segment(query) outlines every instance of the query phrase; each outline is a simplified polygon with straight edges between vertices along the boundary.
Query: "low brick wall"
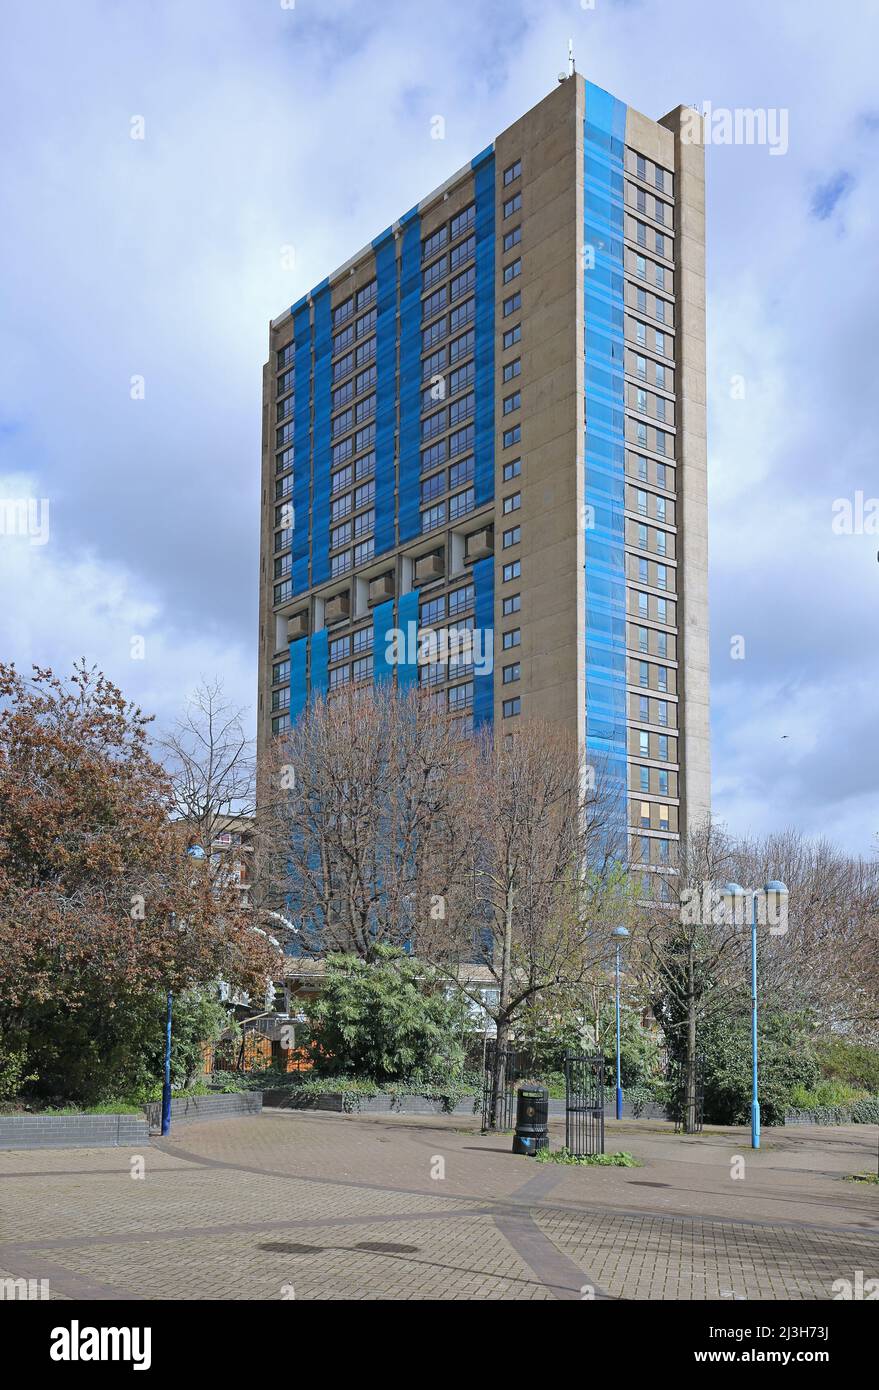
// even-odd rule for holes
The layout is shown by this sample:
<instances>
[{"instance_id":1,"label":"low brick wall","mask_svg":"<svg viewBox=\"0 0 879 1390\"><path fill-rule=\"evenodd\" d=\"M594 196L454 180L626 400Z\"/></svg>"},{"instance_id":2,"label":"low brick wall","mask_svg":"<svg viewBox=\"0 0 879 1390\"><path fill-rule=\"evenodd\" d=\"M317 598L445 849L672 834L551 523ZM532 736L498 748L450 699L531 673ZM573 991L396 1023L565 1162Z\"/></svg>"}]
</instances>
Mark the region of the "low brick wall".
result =
<instances>
[{"instance_id":1,"label":"low brick wall","mask_svg":"<svg viewBox=\"0 0 879 1390\"><path fill-rule=\"evenodd\" d=\"M263 1093L259 1091L249 1091L209 1096L191 1096L171 1098L171 1125L177 1122L260 1113L263 1107ZM154 1101L144 1107L150 1130L158 1132L161 1126L161 1101Z\"/></svg>"},{"instance_id":2,"label":"low brick wall","mask_svg":"<svg viewBox=\"0 0 879 1390\"><path fill-rule=\"evenodd\" d=\"M354 1098L352 1113L366 1114L371 1113L383 1114L424 1115L440 1114L471 1115L481 1113L481 1096L466 1096L448 1111L440 1100L414 1095L406 1095L395 1098L385 1094L373 1097L359 1096ZM298 1108L345 1113L345 1096L341 1093L330 1093L305 1099L298 1103L295 1088L267 1090L262 1094L265 1108ZM667 1120L664 1106L653 1103L646 1103L637 1118ZM563 1119L566 1113L565 1100L550 1098L548 1112L551 1119ZM612 1100L605 1104L605 1117L613 1116L616 1103ZM633 1118L632 1106L624 1100L623 1111L624 1118Z\"/></svg>"},{"instance_id":3,"label":"low brick wall","mask_svg":"<svg viewBox=\"0 0 879 1390\"><path fill-rule=\"evenodd\" d=\"M0 1149L85 1148L113 1146L134 1147L148 1143L148 1129L145 1117L137 1114L71 1115L25 1115L0 1116Z\"/></svg>"}]
</instances>

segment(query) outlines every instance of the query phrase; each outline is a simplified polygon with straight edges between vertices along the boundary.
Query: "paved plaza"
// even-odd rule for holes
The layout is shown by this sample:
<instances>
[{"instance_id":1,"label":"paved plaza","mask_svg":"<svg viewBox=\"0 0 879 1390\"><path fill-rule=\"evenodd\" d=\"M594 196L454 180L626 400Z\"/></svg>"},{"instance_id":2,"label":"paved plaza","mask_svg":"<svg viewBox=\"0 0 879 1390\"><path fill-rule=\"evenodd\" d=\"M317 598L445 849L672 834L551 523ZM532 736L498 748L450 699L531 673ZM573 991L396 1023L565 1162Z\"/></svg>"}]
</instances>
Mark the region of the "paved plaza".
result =
<instances>
[{"instance_id":1,"label":"paved plaza","mask_svg":"<svg viewBox=\"0 0 879 1390\"><path fill-rule=\"evenodd\" d=\"M844 1181L845 1175L876 1168L876 1127L793 1128L765 1131L762 1151L752 1155L745 1129L708 1130L701 1136L678 1136L660 1121L607 1122L606 1149L627 1149L642 1161L638 1168L589 1168L542 1164L511 1154L509 1135L481 1135L476 1118L356 1116L266 1111L262 1115L178 1124L171 1135L144 1148L0 1152L0 1278L46 1279L51 1299L359 1299L830 1299L835 1280L879 1277L879 1188ZM559 1147L564 1133L553 1125L553 1146Z\"/></svg>"}]
</instances>

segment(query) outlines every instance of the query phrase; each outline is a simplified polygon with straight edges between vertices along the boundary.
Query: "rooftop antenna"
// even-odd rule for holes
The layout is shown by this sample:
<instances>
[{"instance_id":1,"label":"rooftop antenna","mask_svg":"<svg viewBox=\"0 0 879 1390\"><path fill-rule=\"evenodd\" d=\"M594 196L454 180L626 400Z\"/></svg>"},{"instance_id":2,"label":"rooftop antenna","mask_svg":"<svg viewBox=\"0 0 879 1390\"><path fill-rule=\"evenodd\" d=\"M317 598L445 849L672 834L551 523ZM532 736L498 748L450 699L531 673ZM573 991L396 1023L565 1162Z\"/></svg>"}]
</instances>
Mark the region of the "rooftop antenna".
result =
<instances>
[{"instance_id":1,"label":"rooftop antenna","mask_svg":"<svg viewBox=\"0 0 879 1390\"><path fill-rule=\"evenodd\" d=\"M575 74L575 64L573 48L573 40L569 38L568 47L568 65L567 72L559 73L558 78L560 84Z\"/></svg>"}]
</instances>

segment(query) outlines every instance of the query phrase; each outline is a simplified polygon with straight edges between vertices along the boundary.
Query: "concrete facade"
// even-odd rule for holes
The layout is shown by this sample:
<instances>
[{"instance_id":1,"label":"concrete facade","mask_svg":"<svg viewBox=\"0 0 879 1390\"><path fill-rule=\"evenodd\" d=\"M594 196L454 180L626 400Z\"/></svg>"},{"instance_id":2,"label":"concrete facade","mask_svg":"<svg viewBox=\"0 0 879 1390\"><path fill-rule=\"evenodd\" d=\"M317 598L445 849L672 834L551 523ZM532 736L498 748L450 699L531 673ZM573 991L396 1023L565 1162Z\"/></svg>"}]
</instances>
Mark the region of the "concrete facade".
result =
<instances>
[{"instance_id":1,"label":"concrete facade","mask_svg":"<svg viewBox=\"0 0 879 1390\"><path fill-rule=\"evenodd\" d=\"M260 748L316 695L349 681L388 679L427 687L469 726L488 719L505 732L532 715L563 724L598 751L611 750L625 782L630 858L649 875L650 891L664 892L679 831L709 810L704 151L682 137L682 107L655 123L574 74L486 149L270 326L270 358L264 369L259 669ZM456 623L486 635L494 670L388 661L384 634L414 621L420 634Z\"/></svg>"}]
</instances>

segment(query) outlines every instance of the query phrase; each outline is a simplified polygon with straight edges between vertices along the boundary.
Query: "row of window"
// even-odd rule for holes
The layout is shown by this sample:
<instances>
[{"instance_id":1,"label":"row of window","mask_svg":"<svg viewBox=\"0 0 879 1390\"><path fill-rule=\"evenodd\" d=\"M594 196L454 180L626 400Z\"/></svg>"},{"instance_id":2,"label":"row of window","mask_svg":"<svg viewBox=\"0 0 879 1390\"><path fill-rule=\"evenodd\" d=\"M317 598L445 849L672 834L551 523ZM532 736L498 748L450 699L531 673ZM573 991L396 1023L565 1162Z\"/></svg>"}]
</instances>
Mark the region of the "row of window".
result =
<instances>
[{"instance_id":1,"label":"row of window","mask_svg":"<svg viewBox=\"0 0 879 1390\"><path fill-rule=\"evenodd\" d=\"M475 203L471 203L464 209L453 217L450 221L437 229L428 237L422 240L422 260L427 260L442 250L446 245L464 235L475 225L476 211Z\"/></svg>"},{"instance_id":2,"label":"row of window","mask_svg":"<svg viewBox=\"0 0 879 1390\"><path fill-rule=\"evenodd\" d=\"M338 328L359 313L366 309L373 304L377 296L377 281L375 278L342 303L335 307L332 312L332 329Z\"/></svg>"},{"instance_id":3,"label":"row of window","mask_svg":"<svg viewBox=\"0 0 879 1390\"><path fill-rule=\"evenodd\" d=\"M631 768L630 790L648 794L654 794L664 796L670 795L670 774L668 770L648 767L643 765L638 765Z\"/></svg>"},{"instance_id":4,"label":"row of window","mask_svg":"<svg viewBox=\"0 0 879 1390\"><path fill-rule=\"evenodd\" d=\"M673 191L673 177L672 173L653 161L647 160L645 156L629 149L627 153L627 166L639 181L652 183L654 187L671 195Z\"/></svg>"}]
</instances>

